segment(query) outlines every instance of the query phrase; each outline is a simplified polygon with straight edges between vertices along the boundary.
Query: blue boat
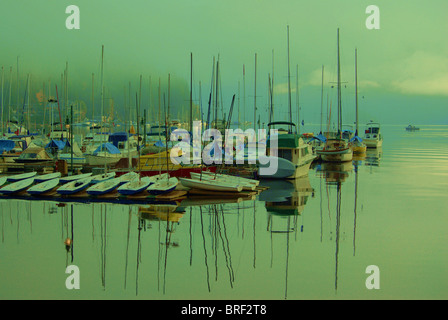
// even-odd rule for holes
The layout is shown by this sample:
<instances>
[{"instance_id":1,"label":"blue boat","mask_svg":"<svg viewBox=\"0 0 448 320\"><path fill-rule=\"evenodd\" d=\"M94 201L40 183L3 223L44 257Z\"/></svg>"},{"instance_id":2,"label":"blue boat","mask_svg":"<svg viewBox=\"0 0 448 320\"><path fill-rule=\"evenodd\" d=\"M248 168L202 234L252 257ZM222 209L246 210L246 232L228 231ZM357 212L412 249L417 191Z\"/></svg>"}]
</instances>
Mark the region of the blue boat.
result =
<instances>
[{"instance_id":1,"label":"blue boat","mask_svg":"<svg viewBox=\"0 0 448 320\"><path fill-rule=\"evenodd\" d=\"M57 193L63 195L71 195L83 191L89 187L92 180L92 177L88 177L82 179L76 180L65 184L57 189Z\"/></svg>"},{"instance_id":2,"label":"blue boat","mask_svg":"<svg viewBox=\"0 0 448 320\"><path fill-rule=\"evenodd\" d=\"M31 195L41 195L49 192L54 190L59 184L59 178L53 178L55 179L48 180L37 184L33 186L27 190L27 193Z\"/></svg>"},{"instance_id":3,"label":"blue boat","mask_svg":"<svg viewBox=\"0 0 448 320\"><path fill-rule=\"evenodd\" d=\"M30 178L21 180L7 185L0 189L0 193L7 195L11 195L14 194L19 193L28 189L34 182L34 176Z\"/></svg>"},{"instance_id":4,"label":"blue boat","mask_svg":"<svg viewBox=\"0 0 448 320\"><path fill-rule=\"evenodd\" d=\"M124 184L117 189L120 194L125 195L134 195L143 192L150 186L152 182L150 178L148 177L141 177L143 178L139 179Z\"/></svg>"},{"instance_id":5,"label":"blue boat","mask_svg":"<svg viewBox=\"0 0 448 320\"><path fill-rule=\"evenodd\" d=\"M28 172L30 173L25 173L12 176L9 176L7 179L8 182L16 182L27 179L32 178L34 178L37 174L37 172Z\"/></svg>"},{"instance_id":6,"label":"blue boat","mask_svg":"<svg viewBox=\"0 0 448 320\"><path fill-rule=\"evenodd\" d=\"M154 195L158 195L168 193L174 190L177 186L179 181L176 177L172 177L168 179L160 179L158 180L147 188L148 193Z\"/></svg>"},{"instance_id":7,"label":"blue boat","mask_svg":"<svg viewBox=\"0 0 448 320\"><path fill-rule=\"evenodd\" d=\"M115 190L119 187L121 182L120 178L114 178L99 183L92 186L87 189L87 194L95 196L104 195L114 191Z\"/></svg>"}]
</instances>

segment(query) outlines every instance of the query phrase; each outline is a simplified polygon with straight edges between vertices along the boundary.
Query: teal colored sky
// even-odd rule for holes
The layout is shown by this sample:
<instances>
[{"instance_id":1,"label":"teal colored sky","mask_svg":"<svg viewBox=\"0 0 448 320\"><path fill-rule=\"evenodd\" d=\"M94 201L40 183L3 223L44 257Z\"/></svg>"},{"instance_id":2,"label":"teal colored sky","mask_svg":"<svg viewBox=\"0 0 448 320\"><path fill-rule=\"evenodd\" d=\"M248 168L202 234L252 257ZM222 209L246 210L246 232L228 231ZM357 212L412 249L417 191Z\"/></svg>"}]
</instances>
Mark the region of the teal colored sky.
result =
<instances>
[{"instance_id":1,"label":"teal colored sky","mask_svg":"<svg viewBox=\"0 0 448 320\"><path fill-rule=\"evenodd\" d=\"M199 80L202 85L202 104L206 107L209 93L213 58L219 55L224 107L228 108L233 94L237 94L240 82L240 108L246 105L245 116L248 121L253 119L254 95L254 57L257 53L257 107L262 120L266 120L268 101L268 74L274 70L276 119L287 117L287 25L290 29L291 84L294 110L296 110L296 68L298 64L301 117L307 123L320 121L321 89L321 67L325 66L325 93L334 107L336 101L329 82L336 80L336 29L340 28L342 82L346 82L343 92L344 118L349 122L354 121L354 49L358 49L358 77L360 121L377 120L384 123L415 124L448 124L448 43L445 39L448 28L448 4L445 0L419 1L308 0L296 1L237 0L217 1L204 0L132 1L98 0L94 1L4 0L0 4L0 39L2 46L0 53L0 64L5 67L5 82L8 87L9 68L13 66L13 81L15 81L18 55L22 91L28 73L32 74L33 85L40 88L43 81L59 82L67 61L69 66L69 98L90 101L92 72L99 80L101 45L105 45L104 82L118 109L123 105L124 88L130 81L135 91L141 74L148 83L150 75L154 84L160 76L165 84L169 72L173 82L181 83L183 99L179 98L176 103L187 106L190 74L190 53L193 53L194 99L199 100ZM73 4L80 8L80 30L69 30L65 28L66 7ZM367 18L366 7L372 4L380 8L380 30L368 30L364 24ZM243 97L243 80L247 93ZM244 64L246 72L244 79L242 71Z\"/></svg>"}]
</instances>

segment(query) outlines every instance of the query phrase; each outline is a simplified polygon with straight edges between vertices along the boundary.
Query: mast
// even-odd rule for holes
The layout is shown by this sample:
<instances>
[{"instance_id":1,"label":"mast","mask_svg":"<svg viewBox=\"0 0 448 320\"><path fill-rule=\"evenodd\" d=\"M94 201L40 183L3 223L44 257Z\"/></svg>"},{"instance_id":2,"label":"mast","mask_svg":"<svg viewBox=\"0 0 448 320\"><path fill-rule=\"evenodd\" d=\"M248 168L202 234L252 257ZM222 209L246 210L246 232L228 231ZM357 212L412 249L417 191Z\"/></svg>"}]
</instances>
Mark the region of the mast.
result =
<instances>
[{"instance_id":1,"label":"mast","mask_svg":"<svg viewBox=\"0 0 448 320\"><path fill-rule=\"evenodd\" d=\"M256 132L257 127L256 118L257 111L256 100L256 95L257 97L256 91L257 87L256 83L257 75L257 53L255 53L255 69L254 90L254 125L254 131Z\"/></svg>"},{"instance_id":2,"label":"mast","mask_svg":"<svg viewBox=\"0 0 448 320\"><path fill-rule=\"evenodd\" d=\"M300 135L300 112L299 95L299 72L298 63L296 66L296 95L297 111L297 115L298 121L296 129Z\"/></svg>"},{"instance_id":3,"label":"mast","mask_svg":"<svg viewBox=\"0 0 448 320\"><path fill-rule=\"evenodd\" d=\"M12 82L12 67L10 67L10 74L9 91L8 108L8 120L7 122L9 127L9 123L11 120L11 100Z\"/></svg>"},{"instance_id":4,"label":"mast","mask_svg":"<svg viewBox=\"0 0 448 320\"><path fill-rule=\"evenodd\" d=\"M356 127L355 136L358 136L358 94L357 77L357 50L355 47L355 96L356 114Z\"/></svg>"},{"instance_id":5,"label":"mast","mask_svg":"<svg viewBox=\"0 0 448 320\"><path fill-rule=\"evenodd\" d=\"M245 113L246 109L246 92L245 75L245 66L243 63L243 108L244 112L243 116L244 128L242 129L245 129L246 123Z\"/></svg>"},{"instance_id":6,"label":"mast","mask_svg":"<svg viewBox=\"0 0 448 320\"><path fill-rule=\"evenodd\" d=\"M91 99L92 105L92 118L93 126L91 127L94 127L95 123L95 111L94 94L94 73L92 73L92 95Z\"/></svg>"},{"instance_id":7,"label":"mast","mask_svg":"<svg viewBox=\"0 0 448 320\"><path fill-rule=\"evenodd\" d=\"M342 128L342 116L341 95L341 85L340 64L340 59L339 38L339 27L337 30L337 85L338 105L338 135L342 134L341 130Z\"/></svg>"},{"instance_id":8,"label":"mast","mask_svg":"<svg viewBox=\"0 0 448 320\"><path fill-rule=\"evenodd\" d=\"M289 40L289 24L287 27L287 53L288 71L288 98L289 116L289 120L292 124L292 114L291 95L290 74L290 59ZM288 131L292 132L292 127L290 124L290 130Z\"/></svg>"},{"instance_id":9,"label":"mast","mask_svg":"<svg viewBox=\"0 0 448 320\"><path fill-rule=\"evenodd\" d=\"M3 101L4 87L4 68L2 65L1 80L1 130L2 136L4 133L4 113L3 115L4 109Z\"/></svg>"},{"instance_id":10,"label":"mast","mask_svg":"<svg viewBox=\"0 0 448 320\"><path fill-rule=\"evenodd\" d=\"M104 81L103 76L104 52L104 45L102 45L101 65L101 95L100 93L101 99L101 132L103 132L103 128L104 124L103 124L104 106ZM101 143L103 139L101 137Z\"/></svg>"},{"instance_id":11,"label":"mast","mask_svg":"<svg viewBox=\"0 0 448 320\"><path fill-rule=\"evenodd\" d=\"M323 114L323 93L324 77L324 65L322 65L322 77L321 94L321 117L320 128L320 132L322 135L322 130Z\"/></svg>"},{"instance_id":12,"label":"mast","mask_svg":"<svg viewBox=\"0 0 448 320\"><path fill-rule=\"evenodd\" d=\"M194 54L190 53L191 66L190 69L190 111L189 124L191 134L193 131L193 114L192 97L192 93L193 87L192 89L193 83L193 55Z\"/></svg>"}]
</instances>

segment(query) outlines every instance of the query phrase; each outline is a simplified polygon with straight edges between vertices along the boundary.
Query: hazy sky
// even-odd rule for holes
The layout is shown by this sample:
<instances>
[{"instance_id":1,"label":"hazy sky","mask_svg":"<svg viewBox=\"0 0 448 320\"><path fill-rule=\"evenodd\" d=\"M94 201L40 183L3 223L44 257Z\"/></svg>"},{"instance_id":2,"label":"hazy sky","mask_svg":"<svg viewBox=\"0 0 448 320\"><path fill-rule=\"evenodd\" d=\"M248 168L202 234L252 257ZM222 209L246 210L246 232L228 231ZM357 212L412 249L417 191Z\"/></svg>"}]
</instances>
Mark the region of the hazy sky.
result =
<instances>
[{"instance_id":1,"label":"hazy sky","mask_svg":"<svg viewBox=\"0 0 448 320\"><path fill-rule=\"evenodd\" d=\"M160 76L165 84L169 72L173 82L183 82L187 97L190 79L190 53L193 53L194 99L199 100L199 81L201 81L202 103L207 104L211 80L213 57L219 57L224 107L228 108L233 94L237 94L240 87L240 108L246 105L245 120L252 120L254 107L255 57L257 53L257 107L262 119L266 119L268 98L268 75L274 73L276 121L287 117L287 25L290 30L290 65L293 108L296 111L296 65L299 69L299 95L301 118L308 122L320 122L321 92L321 68L325 66L325 92L334 107L336 102L330 82L336 81L336 33L340 27L341 68L344 85L343 96L344 122L354 122L354 49L358 49L358 77L360 120L364 123L371 119L385 123L416 124L448 124L448 18L448 2L444 0L416 1L410 0L191 0L67 1L43 0L2 0L0 4L0 63L5 69L5 87L9 82L9 69L13 66L13 84L15 80L18 56L22 91L28 72L35 79L58 82L67 62L69 66L69 98L90 100L92 72L99 80L101 45L105 45L104 82L118 107L122 105L125 86L131 81L135 91L141 74L149 84L149 76L154 84ZM80 30L66 29L66 6L78 5L80 12ZM369 30L366 26L366 9L370 4L379 7L380 30ZM243 85L247 91L243 97ZM243 64L246 72L243 79Z\"/></svg>"}]
</instances>

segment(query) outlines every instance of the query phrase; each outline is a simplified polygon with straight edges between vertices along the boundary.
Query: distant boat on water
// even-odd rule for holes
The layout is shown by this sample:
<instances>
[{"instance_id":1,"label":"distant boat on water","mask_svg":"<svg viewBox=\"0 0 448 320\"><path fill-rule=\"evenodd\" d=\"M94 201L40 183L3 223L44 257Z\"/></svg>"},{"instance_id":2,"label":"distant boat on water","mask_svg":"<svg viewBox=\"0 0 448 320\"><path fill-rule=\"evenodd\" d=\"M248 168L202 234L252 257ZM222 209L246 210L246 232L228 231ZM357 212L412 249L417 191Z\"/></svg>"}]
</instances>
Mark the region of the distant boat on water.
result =
<instances>
[{"instance_id":1,"label":"distant boat on water","mask_svg":"<svg viewBox=\"0 0 448 320\"><path fill-rule=\"evenodd\" d=\"M405 129L407 130L405 131L417 131L421 129L412 125L408 125Z\"/></svg>"}]
</instances>

